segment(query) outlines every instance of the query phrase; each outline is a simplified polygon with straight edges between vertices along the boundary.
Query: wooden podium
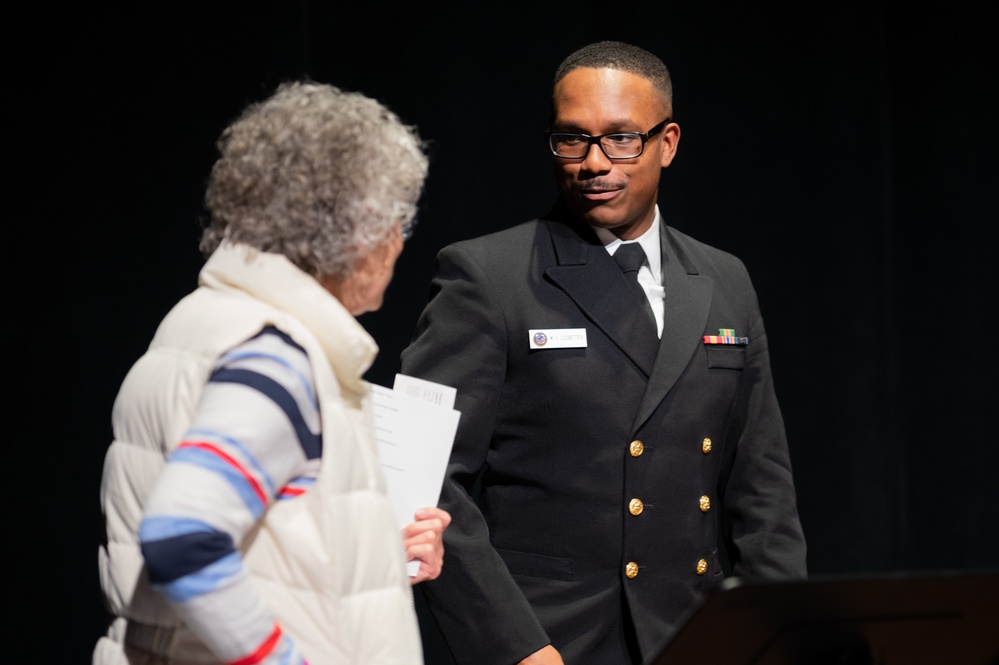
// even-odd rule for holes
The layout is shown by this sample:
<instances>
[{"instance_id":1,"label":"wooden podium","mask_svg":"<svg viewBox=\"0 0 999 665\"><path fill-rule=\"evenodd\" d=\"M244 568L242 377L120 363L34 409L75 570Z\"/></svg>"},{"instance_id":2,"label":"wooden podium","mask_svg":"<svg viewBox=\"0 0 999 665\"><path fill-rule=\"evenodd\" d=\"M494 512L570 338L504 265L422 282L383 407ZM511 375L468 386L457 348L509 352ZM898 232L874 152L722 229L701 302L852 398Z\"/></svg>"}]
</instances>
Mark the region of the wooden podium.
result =
<instances>
[{"instance_id":1,"label":"wooden podium","mask_svg":"<svg viewBox=\"0 0 999 665\"><path fill-rule=\"evenodd\" d=\"M644 665L999 665L999 571L872 576L863 578L818 577L805 581L759 584L741 583L733 578L689 612L678 628Z\"/></svg>"}]
</instances>

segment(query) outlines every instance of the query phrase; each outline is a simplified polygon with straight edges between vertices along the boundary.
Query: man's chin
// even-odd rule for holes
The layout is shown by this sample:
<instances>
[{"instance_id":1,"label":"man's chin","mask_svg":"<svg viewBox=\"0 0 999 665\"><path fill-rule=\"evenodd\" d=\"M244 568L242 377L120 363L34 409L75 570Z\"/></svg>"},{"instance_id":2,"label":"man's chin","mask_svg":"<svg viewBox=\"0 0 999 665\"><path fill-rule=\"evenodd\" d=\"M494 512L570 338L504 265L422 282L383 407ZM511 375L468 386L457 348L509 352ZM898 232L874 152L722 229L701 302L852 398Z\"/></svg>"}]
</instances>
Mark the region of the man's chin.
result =
<instances>
[{"instance_id":1,"label":"man's chin","mask_svg":"<svg viewBox=\"0 0 999 665\"><path fill-rule=\"evenodd\" d=\"M569 206L571 211L579 218L589 225L603 228L612 229L624 224L626 220L622 219L622 215L611 206L605 203L588 201L575 201Z\"/></svg>"},{"instance_id":2,"label":"man's chin","mask_svg":"<svg viewBox=\"0 0 999 665\"><path fill-rule=\"evenodd\" d=\"M633 239L645 232L651 223L651 215L647 217L643 215L634 216L632 211L606 203L574 200L568 204L569 211L580 221L593 227L605 229L624 239ZM648 219L648 223L643 223L642 219Z\"/></svg>"}]
</instances>

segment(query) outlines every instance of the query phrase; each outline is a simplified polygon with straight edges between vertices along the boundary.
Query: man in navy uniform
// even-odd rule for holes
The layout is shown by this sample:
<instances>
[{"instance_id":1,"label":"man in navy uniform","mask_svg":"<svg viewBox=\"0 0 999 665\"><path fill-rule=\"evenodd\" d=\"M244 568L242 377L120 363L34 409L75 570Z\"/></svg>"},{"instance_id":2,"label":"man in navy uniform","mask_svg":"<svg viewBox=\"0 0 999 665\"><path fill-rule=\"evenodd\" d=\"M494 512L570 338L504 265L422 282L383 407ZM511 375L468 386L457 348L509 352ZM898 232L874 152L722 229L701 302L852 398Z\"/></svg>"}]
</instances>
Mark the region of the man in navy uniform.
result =
<instances>
[{"instance_id":1,"label":"man in navy uniform","mask_svg":"<svg viewBox=\"0 0 999 665\"><path fill-rule=\"evenodd\" d=\"M783 423L773 388L766 336L753 285L741 260L668 227L657 202L660 176L676 155L681 129L672 119L672 86L665 64L644 49L618 42L599 42L570 54L556 72L548 137L561 199L547 216L440 251L430 299L403 359L402 372L456 387L461 420L440 503L454 518L445 536L446 562L441 577L424 585L427 601L457 663L463 664L564 663L574 665L637 663L649 657L697 600L732 574L751 581L805 577L805 552Z\"/></svg>"}]
</instances>

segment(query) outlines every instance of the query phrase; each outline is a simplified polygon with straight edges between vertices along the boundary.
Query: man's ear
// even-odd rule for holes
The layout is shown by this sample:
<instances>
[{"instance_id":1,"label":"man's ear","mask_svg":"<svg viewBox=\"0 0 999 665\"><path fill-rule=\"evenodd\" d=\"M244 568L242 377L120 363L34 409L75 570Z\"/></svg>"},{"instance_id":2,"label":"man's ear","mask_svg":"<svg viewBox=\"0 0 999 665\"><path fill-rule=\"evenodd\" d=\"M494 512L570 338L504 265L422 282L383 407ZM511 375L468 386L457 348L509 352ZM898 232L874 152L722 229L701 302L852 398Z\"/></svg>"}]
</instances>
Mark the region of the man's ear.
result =
<instances>
[{"instance_id":1,"label":"man's ear","mask_svg":"<svg viewBox=\"0 0 999 665\"><path fill-rule=\"evenodd\" d=\"M660 136L662 141L661 165L664 169L669 166L675 157L680 137L680 126L676 123L670 121L664 128Z\"/></svg>"}]
</instances>

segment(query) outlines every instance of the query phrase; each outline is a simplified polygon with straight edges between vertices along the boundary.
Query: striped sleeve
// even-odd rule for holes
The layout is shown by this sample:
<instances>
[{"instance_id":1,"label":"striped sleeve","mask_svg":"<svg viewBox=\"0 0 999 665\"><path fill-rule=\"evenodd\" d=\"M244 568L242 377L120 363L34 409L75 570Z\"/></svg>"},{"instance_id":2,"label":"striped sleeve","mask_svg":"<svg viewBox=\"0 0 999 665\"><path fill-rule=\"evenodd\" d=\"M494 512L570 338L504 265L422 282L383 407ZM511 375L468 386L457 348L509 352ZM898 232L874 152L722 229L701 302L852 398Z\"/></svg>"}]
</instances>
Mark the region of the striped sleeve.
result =
<instances>
[{"instance_id":1,"label":"striped sleeve","mask_svg":"<svg viewBox=\"0 0 999 665\"><path fill-rule=\"evenodd\" d=\"M274 327L266 327L256 336L225 353L214 365L188 432L170 456L149 497L138 536L150 580L188 626L227 664L293 665L305 662L291 638L283 633L246 572L238 552L240 542L272 502L302 495L316 479L322 451L319 409L307 353L289 337Z\"/></svg>"}]
</instances>

